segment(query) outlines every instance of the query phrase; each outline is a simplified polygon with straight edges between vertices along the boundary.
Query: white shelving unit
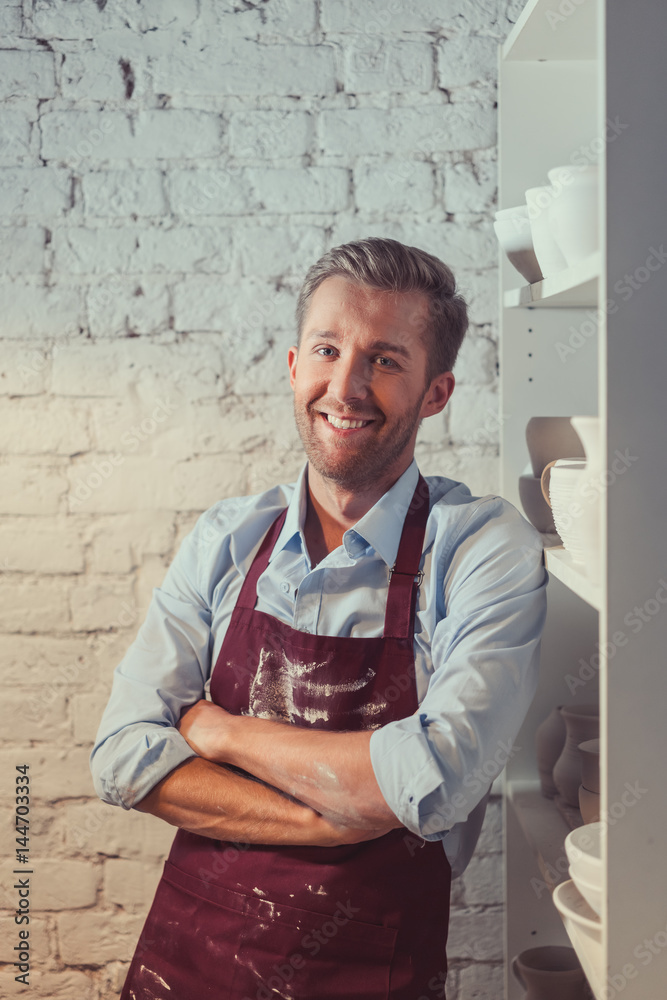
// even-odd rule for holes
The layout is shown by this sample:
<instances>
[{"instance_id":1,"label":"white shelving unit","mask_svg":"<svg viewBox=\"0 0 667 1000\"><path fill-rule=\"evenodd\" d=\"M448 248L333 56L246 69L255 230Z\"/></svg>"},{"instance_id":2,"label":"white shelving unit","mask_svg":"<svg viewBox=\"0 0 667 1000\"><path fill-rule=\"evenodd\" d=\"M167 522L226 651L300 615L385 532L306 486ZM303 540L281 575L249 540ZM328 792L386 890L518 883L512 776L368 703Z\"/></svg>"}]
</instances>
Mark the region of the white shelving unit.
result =
<instances>
[{"instance_id":1,"label":"white shelving unit","mask_svg":"<svg viewBox=\"0 0 667 1000\"><path fill-rule=\"evenodd\" d=\"M667 992L667 801L664 773L667 743L667 533L664 513L667 506L667 272L660 274L667 235L667 106L661 74L667 30L667 5L650 0L584 0L561 6L551 0L529 0L500 55L500 208L523 203L525 189L545 183L551 166L598 161L600 169L600 251L578 266L528 286L503 257L501 264L501 492L519 507L518 480L528 460L524 428L532 415L599 415L608 471L620 454L628 460L603 493L603 568L599 586L559 547L544 548L549 584L549 610L543 639L540 684L505 776L507 1000L520 1000L524 991L509 972L509 960L521 950L543 944L573 944L598 1000L660 1000ZM602 815L608 817L599 941L558 913L551 894L568 876L563 842L569 828L553 802L540 795L534 747L535 729L556 704L600 700Z\"/></svg>"}]
</instances>

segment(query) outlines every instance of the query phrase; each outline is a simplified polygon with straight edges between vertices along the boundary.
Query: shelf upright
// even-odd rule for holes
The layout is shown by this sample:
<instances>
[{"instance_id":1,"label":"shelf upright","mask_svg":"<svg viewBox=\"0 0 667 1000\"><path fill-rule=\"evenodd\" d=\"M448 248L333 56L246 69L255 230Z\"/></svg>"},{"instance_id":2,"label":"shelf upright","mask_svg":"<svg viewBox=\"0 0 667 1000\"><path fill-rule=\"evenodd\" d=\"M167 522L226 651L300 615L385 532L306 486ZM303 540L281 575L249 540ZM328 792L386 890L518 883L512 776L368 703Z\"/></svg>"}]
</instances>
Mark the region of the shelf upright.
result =
<instances>
[{"instance_id":1,"label":"shelf upright","mask_svg":"<svg viewBox=\"0 0 667 1000\"><path fill-rule=\"evenodd\" d=\"M594 587L561 549L547 553L549 611L543 639L540 684L505 776L507 1000L520 1000L524 992L509 972L509 960L520 951L537 945L570 943L577 949L597 1000L659 1000L667 980L667 796L664 792L667 731L663 718L667 701L667 564L665 433L667 429L667 281L659 272L667 261L667 195L663 171L667 158L667 113L661 76L667 27L667 6L651 0L588 0L560 6L548 0L529 0L500 54L499 208L522 204L526 188L546 184L550 167L598 161L600 170L600 254L577 267L529 288L504 258L501 262L501 491L519 507L518 477L529 470L524 428L532 415L599 415L606 466L602 511L603 566L600 587ZM608 821L604 866L601 943L590 944L569 925L570 940L550 894L568 875L562 842L567 828L552 802L540 796L534 748L535 729L555 705L600 700L602 814Z\"/></svg>"}]
</instances>

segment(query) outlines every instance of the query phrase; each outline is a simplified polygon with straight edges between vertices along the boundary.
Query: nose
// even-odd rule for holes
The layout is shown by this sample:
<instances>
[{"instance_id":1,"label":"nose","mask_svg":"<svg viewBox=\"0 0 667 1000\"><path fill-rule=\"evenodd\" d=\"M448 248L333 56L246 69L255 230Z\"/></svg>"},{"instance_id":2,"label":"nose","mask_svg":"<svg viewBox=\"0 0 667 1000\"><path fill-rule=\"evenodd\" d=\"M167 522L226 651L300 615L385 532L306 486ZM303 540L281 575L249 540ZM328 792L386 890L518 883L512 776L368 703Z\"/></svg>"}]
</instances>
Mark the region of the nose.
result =
<instances>
[{"instance_id":1,"label":"nose","mask_svg":"<svg viewBox=\"0 0 667 1000\"><path fill-rule=\"evenodd\" d=\"M331 373L327 392L342 404L349 404L366 399L369 394L372 374L371 367L364 357L349 354L339 357L331 367Z\"/></svg>"}]
</instances>

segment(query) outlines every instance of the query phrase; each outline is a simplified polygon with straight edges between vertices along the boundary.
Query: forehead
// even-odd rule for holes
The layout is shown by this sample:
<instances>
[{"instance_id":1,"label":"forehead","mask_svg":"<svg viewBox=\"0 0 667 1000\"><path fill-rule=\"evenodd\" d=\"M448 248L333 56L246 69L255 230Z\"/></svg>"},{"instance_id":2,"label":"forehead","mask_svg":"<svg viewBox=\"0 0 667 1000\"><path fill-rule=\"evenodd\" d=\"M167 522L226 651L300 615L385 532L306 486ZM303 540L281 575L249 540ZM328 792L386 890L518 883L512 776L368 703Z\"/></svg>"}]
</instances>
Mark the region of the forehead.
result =
<instances>
[{"instance_id":1,"label":"forehead","mask_svg":"<svg viewBox=\"0 0 667 1000\"><path fill-rule=\"evenodd\" d=\"M342 276L334 276L324 280L313 293L304 321L303 333L307 335L310 330L334 330L340 334L369 332L376 335L381 329L384 336L395 336L403 343L413 339L420 344L429 325L429 299L423 292L397 292L380 290L357 282Z\"/></svg>"}]
</instances>

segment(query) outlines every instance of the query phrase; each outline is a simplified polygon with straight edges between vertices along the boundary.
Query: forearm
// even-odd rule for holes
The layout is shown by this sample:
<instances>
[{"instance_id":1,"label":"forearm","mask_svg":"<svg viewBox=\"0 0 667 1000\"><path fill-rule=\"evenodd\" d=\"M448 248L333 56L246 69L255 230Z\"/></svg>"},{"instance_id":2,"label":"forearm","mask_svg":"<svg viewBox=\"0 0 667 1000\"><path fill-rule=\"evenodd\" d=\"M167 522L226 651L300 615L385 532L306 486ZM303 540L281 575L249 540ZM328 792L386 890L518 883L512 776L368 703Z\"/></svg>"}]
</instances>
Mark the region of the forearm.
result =
<instances>
[{"instance_id":1,"label":"forearm","mask_svg":"<svg viewBox=\"0 0 667 1000\"><path fill-rule=\"evenodd\" d=\"M370 732L346 733L323 732L256 718L244 717L229 717L230 726L224 742L223 755L227 762L238 766L305 803L334 822L361 827L391 829L402 825L388 806L379 789L370 760Z\"/></svg>"},{"instance_id":2,"label":"forearm","mask_svg":"<svg viewBox=\"0 0 667 1000\"><path fill-rule=\"evenodd\" d=\"M331 846L336 844L357 842L377 834L356 830L339 828L302 803L295 802L274 788L246 778L204 759L198 757L186 761L167 775L135 806L138 810L150 813L173 825L197 834L215 839L258 844Z\"/></svg>"}]
</instances>

